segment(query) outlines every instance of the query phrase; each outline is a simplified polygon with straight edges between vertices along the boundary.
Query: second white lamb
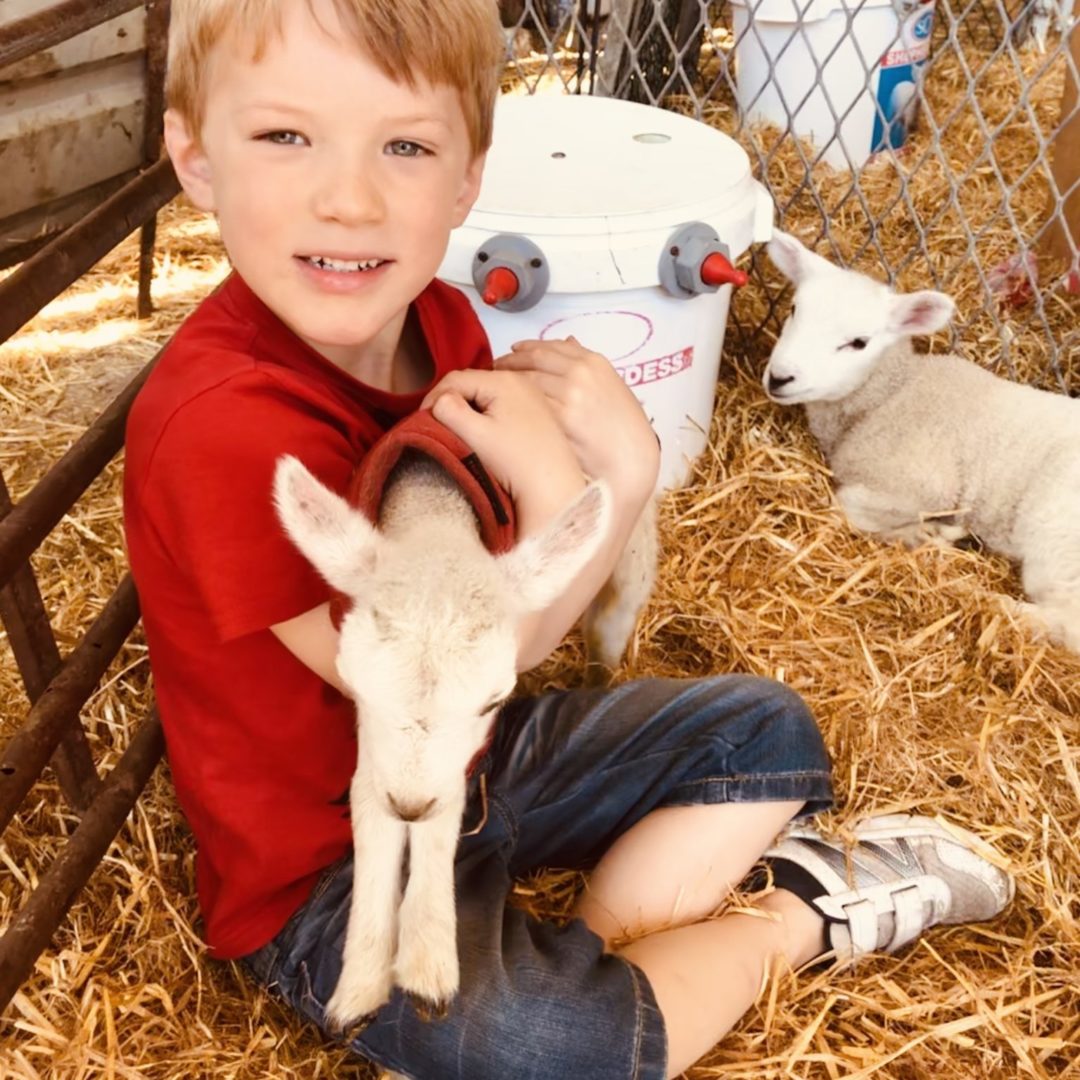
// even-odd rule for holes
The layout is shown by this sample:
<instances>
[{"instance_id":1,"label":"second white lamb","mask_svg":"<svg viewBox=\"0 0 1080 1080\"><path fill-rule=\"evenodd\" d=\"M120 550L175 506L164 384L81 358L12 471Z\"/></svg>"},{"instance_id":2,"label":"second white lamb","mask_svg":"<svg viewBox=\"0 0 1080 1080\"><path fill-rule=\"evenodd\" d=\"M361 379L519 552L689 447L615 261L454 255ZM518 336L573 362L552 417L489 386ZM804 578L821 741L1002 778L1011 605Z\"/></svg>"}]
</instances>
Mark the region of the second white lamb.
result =
<instances>
[{"instance_id":1,"label":"second white lamb","mask_svg":"<svg viewBox=\"0 0 1080 1080\"><path fill-rule=\"evenodd\" d=\"M946 327L956 307L946 294L929 290L903 295L860 273L837 267L785 233L776 233L767 250L771 259L795 286L794 308L779 337L762 379L769 398L782 405L804 404L810 427L833 473L838 501L856 528L913 545L931 538L952 543L968 535L1020 563L1023 587L1031 602L1023 611L1043 632L1080 652L1080 400L1006 380L954 354L926 355L915 352L909 339Z\"/></svg>"}]
</instances>

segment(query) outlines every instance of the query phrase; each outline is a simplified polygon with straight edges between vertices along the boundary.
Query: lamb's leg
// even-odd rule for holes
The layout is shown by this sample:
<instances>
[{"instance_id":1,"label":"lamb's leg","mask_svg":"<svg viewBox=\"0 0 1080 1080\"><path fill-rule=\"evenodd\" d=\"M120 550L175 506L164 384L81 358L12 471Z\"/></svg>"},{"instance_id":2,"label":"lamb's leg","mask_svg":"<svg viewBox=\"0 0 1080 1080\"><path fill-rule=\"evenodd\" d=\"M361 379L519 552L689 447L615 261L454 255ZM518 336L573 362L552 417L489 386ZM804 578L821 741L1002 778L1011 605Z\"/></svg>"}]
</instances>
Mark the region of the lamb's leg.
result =
<instances>
[{"instance_id":1,"label":"lamb's leg","mask_svg":"<svg viewBox=\"0 0 1080 1080\"><path fill-rule=\"evenodd\" d=\"M340 977L326 1010L329 1023L340 1029L375 1011L390 999L397 911L400 898L400 878L406 838L406 824L385 812L374 795L371 779L361 759L350 788L350 807L354 845L354 881Z\"/></svg>"},{"instance_id":2,"label":"lamb's leg","mask_svg":"<svg viewBox=\"0 0 1080 1080\"><path fill-rule=\"evenodd\" d=\"M398 943L395 976L400 987L438 1008L448 1003L458 991L459 972L454 884L454 860L460 832L465 793L463 781L461 796L430 819L409 825L409 877L399 915Z\"/></svg>"},{"instance_id":3,"label":"lamb's leg","mask_svg":"<svg viewBox=\"0 0 1080 1080\"><path fill-rule=\"evenodd\" d=\"M1074 590L1063 588L1030 589L1025 580L1025 588L1032 602L1012 601L1009 606L1036 637L1046 637L1080 654L1080 587Z\"/></svg>"},{"instance_id":4,"label":"lamb's leg","mask_svg":"<svg viewBox=\"0 0 1080 1080\"><path fill-rule=\"evenodd\" d=\"M836 497L851 524L857 529L874 534L887 541L899 540L911 548L931 540L951 544L968 535L968 530L952 516L926 516L923 508L898 495L870 488L862 484L849 484L837 488Z\"/></svg>"},{"instance_id":5,"label":"lamb's leg","mask_svg":"<svg viewBox=\"0 0 1080 1080\"><path fill-rule=\"evenodd\" d=\"M651 498L636 523L633 531L608 580L589 606L583 617L583 627L590 673L596 681L602 668L614 669L620 662L641 611L648 599L655 581L658 554L657 511L656 501Z\"/></svg>"}]
</instances>

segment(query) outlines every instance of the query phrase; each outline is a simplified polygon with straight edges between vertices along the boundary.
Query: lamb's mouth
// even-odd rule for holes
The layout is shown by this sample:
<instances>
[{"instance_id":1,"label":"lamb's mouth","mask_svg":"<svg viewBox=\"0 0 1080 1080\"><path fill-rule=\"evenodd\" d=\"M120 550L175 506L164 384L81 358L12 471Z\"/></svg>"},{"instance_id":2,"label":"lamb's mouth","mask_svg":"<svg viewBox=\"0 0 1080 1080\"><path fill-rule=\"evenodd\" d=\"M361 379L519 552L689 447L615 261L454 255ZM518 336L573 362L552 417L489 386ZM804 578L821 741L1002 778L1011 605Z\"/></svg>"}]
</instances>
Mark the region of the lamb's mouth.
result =
<instances>
[{"instance_id":1,"label":"lamb's mouth","mask_svg":"<svg viewBox=\"0 0 1080 1080\"><path fill-rule=\"evenodd\" d=\"M377 268L385 264L387 260L375 258L354 261L337 259L318 255L314 256L299 256L303 261L316 268L322 270L343 273L355 273L366 272Z\"/></svg>"}]
</instances>

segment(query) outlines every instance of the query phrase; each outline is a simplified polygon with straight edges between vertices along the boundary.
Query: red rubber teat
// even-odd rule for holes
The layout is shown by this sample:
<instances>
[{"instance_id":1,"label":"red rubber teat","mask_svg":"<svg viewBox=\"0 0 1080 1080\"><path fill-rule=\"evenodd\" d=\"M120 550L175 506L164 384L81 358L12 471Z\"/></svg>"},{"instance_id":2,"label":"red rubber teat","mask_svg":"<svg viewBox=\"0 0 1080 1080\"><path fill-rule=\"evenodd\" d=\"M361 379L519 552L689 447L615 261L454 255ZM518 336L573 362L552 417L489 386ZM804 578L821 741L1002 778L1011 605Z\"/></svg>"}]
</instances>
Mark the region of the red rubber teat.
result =
<instances>
[{"instance_id":1,"label":"red rubber teat","mask_svg":"<svg viewBox=\"0 0 1080 1080\"><path fill-rule=\"evenodd\" d=\"M513 299L518 293L520 286L517 276L509 269L505 267L495 267L486 275L482 297L483 301L490 306Z\"/></svg>"},{"instance_id":2,"label":"red rubber teat","mask_svg":"<svg viewBox=\"0 0 1080 1080\"><path fill-rule=\"evenodd\" d=\"M735 268L724 255L719 252L714 252L706 257L701 266L700 273L701 279L705 284L718 286L728 284L738 287L745 285L749 280L749 276L745 271Z\"/></svg>"}]
</instances>

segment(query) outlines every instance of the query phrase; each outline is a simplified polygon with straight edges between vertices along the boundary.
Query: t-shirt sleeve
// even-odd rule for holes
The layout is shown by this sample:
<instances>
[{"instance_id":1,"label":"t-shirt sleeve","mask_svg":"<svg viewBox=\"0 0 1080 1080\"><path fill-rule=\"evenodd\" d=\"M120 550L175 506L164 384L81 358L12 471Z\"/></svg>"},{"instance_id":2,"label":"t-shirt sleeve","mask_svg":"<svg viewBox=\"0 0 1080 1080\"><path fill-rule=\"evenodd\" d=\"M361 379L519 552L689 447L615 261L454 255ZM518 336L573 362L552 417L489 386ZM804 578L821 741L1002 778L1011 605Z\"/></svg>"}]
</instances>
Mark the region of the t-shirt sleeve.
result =
<instances>
[{"instance_id":1,"label":"t-shirt sleeve","mask_svg":"<svg viewBox=\"0 0 1080 1080\"><path fill-rule=\"evenodd\" d=\"M332 590L288 538L272 504L272 480L278 457L293 453L328 487L344 493L357 462L347 437L313 406L307 406L269 376L255 371L235 376L189 400L173 413L158 437L140 493L141 507L174 571L196 591L222 641L257 631L298 615L332 598Z\"/></svg>"}]
</instances>

